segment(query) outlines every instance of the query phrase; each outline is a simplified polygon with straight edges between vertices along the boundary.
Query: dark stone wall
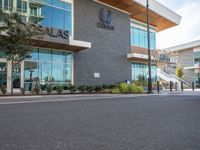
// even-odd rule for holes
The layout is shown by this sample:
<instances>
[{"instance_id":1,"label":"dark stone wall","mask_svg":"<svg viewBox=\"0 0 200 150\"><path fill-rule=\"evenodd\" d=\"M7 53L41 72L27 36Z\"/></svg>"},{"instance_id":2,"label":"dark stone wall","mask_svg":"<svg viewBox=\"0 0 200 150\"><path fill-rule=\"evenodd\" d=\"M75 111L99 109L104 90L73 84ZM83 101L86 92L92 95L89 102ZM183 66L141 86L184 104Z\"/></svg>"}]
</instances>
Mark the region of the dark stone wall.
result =
<instances>
[{"instance_id":1,"label":"dark stone wall","mask_svg":"<svg viewBox=\"0 0 200 150\"><path fill-rule=\"evenodd\" d=\"M127 80L131 80L131 63L127 59L127 53L131 51L130 40L130 19L129 15L120 11L111 8L96 2L92 0L74 0L74 39L83 41L92 42L92 48L74 54L74 79L75 85L79 85L83 84L90 85L96 85L117 83L118 82ZM112 31L105 29L99 28L96 23L99 22L99 10L104 7L105 13L110 9L112 13L112 25L115 29ZM100 78L95 78L93 73L100 73Z\"/></svg>"}]
</instances>

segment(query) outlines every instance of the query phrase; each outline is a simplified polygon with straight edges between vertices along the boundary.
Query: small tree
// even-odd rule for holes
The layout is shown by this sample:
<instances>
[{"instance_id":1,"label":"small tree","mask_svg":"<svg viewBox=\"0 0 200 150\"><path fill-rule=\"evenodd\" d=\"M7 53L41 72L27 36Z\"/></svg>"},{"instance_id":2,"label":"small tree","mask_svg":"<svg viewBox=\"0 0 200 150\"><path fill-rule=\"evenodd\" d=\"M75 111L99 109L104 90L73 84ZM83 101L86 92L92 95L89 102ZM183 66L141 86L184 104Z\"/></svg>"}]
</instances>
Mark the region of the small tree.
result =
<instances>
[{"instance_id":1,"label":"small tree","mask_svg":"<svg viewBox=\"0 0 200 150\"><path fill-rule=\"evenodd\" d=\"M26 57L31 50L31 38L37 38L38 35L39 34L34 31L30 31L28 32L24 29L23 29L21 25L23 24L22 18L20 14L11 10L9 13L6 13L1 10L0 11L0 50L4 51L6 52L6 56L7 62L11 64L11 70L12 68L11 75L11 80L13 80L13 68L14 68L16 64L20 64ZM13 94L13 82L11 82L11 94Z\"/></svg>"},{"instance_id":2,"label":"small tree","mask_svg":"<svg viewBox=\"0 0 200 150\"><path fill-rule=\"evenodd\" d=\"M181 66L177 66L176 69L176 76L182 79L183 75L184 75L183 68Z\"/></svg>"}]
</instances>

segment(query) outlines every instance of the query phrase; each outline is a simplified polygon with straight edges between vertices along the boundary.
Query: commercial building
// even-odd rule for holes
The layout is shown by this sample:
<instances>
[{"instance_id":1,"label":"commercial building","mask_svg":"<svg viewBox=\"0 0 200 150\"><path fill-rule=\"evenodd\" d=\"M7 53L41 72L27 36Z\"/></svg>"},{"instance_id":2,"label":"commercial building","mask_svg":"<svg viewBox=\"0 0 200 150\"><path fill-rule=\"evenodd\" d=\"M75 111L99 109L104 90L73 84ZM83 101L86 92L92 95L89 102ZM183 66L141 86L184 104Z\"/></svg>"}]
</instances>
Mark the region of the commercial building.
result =
<instances>
[{"instance_id":1,"label":"commercial building","mask_svg":"<svg viewBox=\"0 0 200 150\"><path fill-rule=\"evenodd\" d=\"M13 85L16 90L23 86L28 91L33 78L39 78L41 86L47 83L67 85L69 83L77 85L88 85L111 84L126 80L130 80L136 81L141 79L146 80L148 72L147 65L147 47L146 14L146 0L57 0L0 0L0 7L5 11L13 8L21 13L24 21L41 25L49 31L42 40L33 40L33 51L19 66L14 68L14 78ZM156 33L180 24L181 17L161 4L154 0L150 0L150 20L151 30L150 28L151 49L155 51L156 45ZM0 68L0 83L7 85L8 92L10 91L11 79L10 74L10 66L4 58L5 54L1 51ZM155 82L156 78L156 67L154 64L152 67L154 71L152 77ZM69 32L69 38L64 38L62 34Z\"/></svg>"},{"instance_id":2,"label":"commercial building","mask_svg":"<svg viewBox=\"0 0 200 150\"><path fill-rule=\"evenodd\" d=\"M198 41L194 41L186 43L172 47L165 49L168 51L176 53L177 57L177 64L183 67L184 69L184 74L183 79L187 81L191 84L193 82L195 83L197 87L200 87L200 40L196 40Z\"/></svg>"}]
</instances>

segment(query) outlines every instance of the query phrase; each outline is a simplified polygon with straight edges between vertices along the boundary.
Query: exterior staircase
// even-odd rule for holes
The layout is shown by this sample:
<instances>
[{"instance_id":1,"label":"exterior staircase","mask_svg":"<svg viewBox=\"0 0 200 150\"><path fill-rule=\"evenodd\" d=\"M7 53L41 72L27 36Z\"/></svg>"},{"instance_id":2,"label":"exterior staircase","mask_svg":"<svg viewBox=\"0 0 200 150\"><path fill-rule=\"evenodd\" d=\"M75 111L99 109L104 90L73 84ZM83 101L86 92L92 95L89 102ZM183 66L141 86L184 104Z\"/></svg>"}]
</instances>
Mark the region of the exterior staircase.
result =
<instances>
[{"instance_id":1,"label":"exterior staircase","mask_svg":"<svg viewBox=\"0 0 200 150\"><path fill-rule=\"evenodd\" d=\"M159 78L167 82L173 82L175 85L177 82L177 86L178 90L181 90L181 82L183 82L185 86L189 86L189 83L186 81L180 78L175 75L169 74L158 68L157 70L157 74Z\"/></svg>"}]
</instances>

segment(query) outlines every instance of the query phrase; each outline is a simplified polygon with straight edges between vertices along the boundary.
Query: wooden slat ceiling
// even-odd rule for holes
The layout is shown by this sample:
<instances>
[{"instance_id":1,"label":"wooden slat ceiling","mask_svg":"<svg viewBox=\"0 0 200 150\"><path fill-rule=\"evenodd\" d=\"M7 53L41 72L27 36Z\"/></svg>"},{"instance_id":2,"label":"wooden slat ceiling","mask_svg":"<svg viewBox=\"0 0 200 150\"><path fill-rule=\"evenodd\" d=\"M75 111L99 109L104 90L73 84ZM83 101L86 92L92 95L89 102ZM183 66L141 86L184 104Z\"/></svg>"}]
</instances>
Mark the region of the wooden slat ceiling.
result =
<instances>
[{"instance_id":1,"label":"wooden slat ceiling","mask_svg":"<svg viewBox=\"0 0 200 150\"><path fill-rule=\"evenodd\" d=\"M146 23L146 8L140 5L132 0L98 0L100 1L107 4L125 11L131 14L131 16L130 17L139 21ZM152 11L150 11L150 25L151 25L157 28L157 32L167 29L176 25L176 24L167 19Z\"/></svg>"}]
</instances>

